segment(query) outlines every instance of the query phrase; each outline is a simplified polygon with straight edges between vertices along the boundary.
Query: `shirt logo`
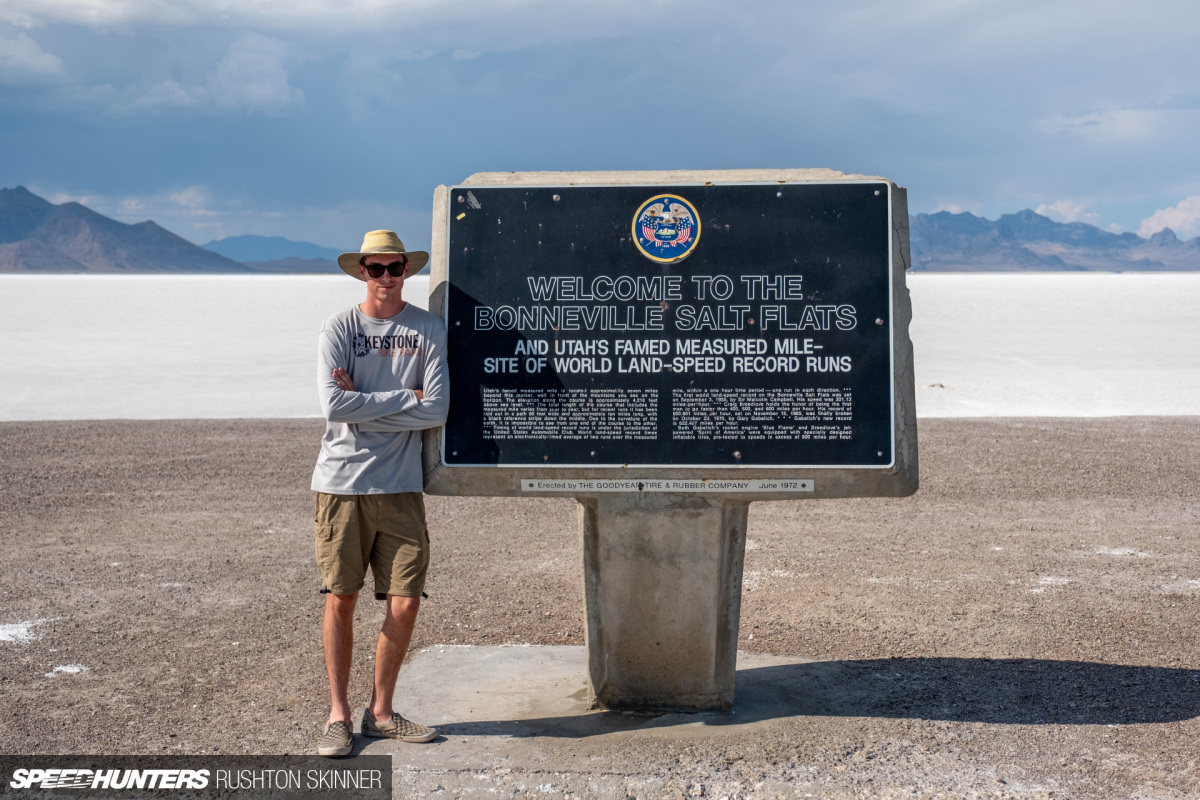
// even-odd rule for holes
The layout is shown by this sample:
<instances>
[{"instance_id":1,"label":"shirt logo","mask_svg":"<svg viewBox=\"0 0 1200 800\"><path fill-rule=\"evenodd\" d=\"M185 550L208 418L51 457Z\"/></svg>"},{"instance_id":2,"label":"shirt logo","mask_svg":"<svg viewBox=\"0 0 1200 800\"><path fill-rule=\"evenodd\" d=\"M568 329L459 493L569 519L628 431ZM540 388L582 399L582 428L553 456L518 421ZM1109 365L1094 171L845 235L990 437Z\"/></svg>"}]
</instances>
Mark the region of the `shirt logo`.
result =
<instances>
[{"instance_id":1,"label":"shirt logo","mask_svg":"<svg viewBox=\"0 0 1200 800\"><path fill-rule=\"evenodd\" d=\"M372 350L378 350L379 357L390 358L416 355L420 348L421 338L416 334L400 334L377 336L368 336L364 334L358 333L353 335L352 347L355 358L362 358L368 356Z\"/></svg>"},{"instance_id":2,"label":"shirt logo","mask_svg":"<svg viewBox=\"0 0 1200 800\"><path fill-rule=\"evenodd\" d=\"M653 261L661 263L671 263L681 261L693 252L700 238L701 226L698 212L690 202L679 196L671 194L655 195L643 203L634 214L632 227L634 241L641 253Z\"/></svg>"}]
</instances>

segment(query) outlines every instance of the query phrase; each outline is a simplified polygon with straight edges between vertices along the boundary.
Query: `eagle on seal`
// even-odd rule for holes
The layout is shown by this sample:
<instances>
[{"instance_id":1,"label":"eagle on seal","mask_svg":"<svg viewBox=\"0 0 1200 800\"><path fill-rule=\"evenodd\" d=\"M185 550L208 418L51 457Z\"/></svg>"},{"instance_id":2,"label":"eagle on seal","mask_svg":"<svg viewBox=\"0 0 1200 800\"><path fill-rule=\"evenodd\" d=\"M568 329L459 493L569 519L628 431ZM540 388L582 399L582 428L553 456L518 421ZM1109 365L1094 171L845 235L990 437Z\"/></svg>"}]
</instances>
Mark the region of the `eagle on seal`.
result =
<instances>
[{"instance_id":1,"label":"eagle on seal","mask_svg":"<svg viewBox=\"0 0 1200 800\"><path fill-rule=\"evenodd\" d=\"M680 203L672 203L666 204L660 202L652 204L644 211L640 220L642 234L649 244L661 247L683 245L691 239L695 226L695 220L689 209Z\"/></svg>"}]
</instances>

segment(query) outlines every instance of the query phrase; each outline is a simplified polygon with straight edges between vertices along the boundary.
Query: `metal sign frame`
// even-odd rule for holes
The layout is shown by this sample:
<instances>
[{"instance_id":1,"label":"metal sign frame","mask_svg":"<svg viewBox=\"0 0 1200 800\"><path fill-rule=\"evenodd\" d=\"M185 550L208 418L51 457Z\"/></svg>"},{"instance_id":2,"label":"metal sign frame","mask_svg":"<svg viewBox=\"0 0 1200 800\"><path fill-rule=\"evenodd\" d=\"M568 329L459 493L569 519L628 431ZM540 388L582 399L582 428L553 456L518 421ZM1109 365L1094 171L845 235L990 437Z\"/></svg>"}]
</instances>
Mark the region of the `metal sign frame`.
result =
<instances>
[{"instance_id":1,"label":"metal sign frame","mask_svg":"<svg viewBox=\"0 0 1200 800\"><path fill-rule=\"evenodd\" d=\"M798 470L831 469L863 469L886 470L893 468L896 460L895 417L893 412L890 420L889 441L891 459L885 464L756 464L742 465L631 463L614 462L606 463L586 462L553 464L557 468L586 468L709 469L713 468L748 469L760 468ZM512 463L449 463L446 459L446 435L440 437L439 453L442 465L448 468L473 467L478 468L529 469L532 465ZM895 409L895 374L894 325L888 325L888 369L889 409ZM868 179L831 182L841 185L852 184L878 185L887 192L887 212L890 220L893 211L892 184L884 179ZM893 278L890 267L887 271L888 319L894 317ZM778 186L778 181L746 181L742 182L722 182L720 186ZM460 184L446 187L452 197L458 190L465 191L482 187L472 184ZM520 185L523 190L551 190L564 188L560 185ZM449 319L449 292L445 292L440 316L445 321ZM613 184L572 184L570 188L610 188ZM449 241L454 214L446 214L445 237ZM888 264L893 260L894 238L888 236ZM679 187L703 187L712 183L673 184ZM447 258L445 280L448 284L452 279ZM627 188L638 188L640 184L621 184ZM652 191L656 186L647 183L644 188Z\"/></svg>"}]
</instances>

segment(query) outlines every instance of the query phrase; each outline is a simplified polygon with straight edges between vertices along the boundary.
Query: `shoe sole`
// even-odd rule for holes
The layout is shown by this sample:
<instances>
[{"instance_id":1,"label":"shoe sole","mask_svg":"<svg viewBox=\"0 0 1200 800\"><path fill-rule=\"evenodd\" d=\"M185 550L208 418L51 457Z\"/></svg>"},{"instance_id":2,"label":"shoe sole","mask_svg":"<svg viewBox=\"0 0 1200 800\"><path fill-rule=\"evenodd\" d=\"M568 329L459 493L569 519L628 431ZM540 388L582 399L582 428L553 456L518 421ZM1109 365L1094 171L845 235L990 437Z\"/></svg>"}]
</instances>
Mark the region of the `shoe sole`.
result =
<instances>
[{"instance_id":1,"label":"shoe sole","mask_svg":"<svg viewBox=\"0 0 1200 800\"><path fill-rule=\"evenodd\" d=\"M318 755L325 757L343 757L350 754L353 748L353 743L340 747L318 747Z\"/></svg>"},{"instance_id":2,"label":"shoe sole","mask_svg":"<svg viewBox=\"0 0 1200 800\"><path fill-rule=\"evenodd\" d=\"M389 738L411 743L427 743L437 738L438 732L433 730L428 734L420 736L398 736L374 729L363 728L362 735L373 738Z\"/></svg>"}]
</instances>

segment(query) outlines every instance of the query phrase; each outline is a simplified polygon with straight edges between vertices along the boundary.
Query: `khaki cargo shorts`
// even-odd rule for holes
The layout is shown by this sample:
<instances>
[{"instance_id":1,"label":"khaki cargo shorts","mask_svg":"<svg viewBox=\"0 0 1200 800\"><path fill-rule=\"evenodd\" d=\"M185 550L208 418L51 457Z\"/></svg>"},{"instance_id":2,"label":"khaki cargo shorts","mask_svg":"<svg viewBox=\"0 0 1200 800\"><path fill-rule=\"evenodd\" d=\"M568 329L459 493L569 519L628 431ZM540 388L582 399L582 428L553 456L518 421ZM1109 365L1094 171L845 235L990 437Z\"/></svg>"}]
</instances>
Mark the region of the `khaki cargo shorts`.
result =
<instances>
[{"instance_id":1,"label":"khaki cargo shorts","mask_svg":"<svg viewBox=\"0 0 1200 800\"><path fill-rule=\"evenodd\" d=\"M374 577L376 599L383 600L389 594L407 597L420 597L424 588L430 557L430 552L422 493L350 495L334 495L317 492L316 497L315 528L316 560L321 572L324 589L336 595L356 594L363 586L368 564Z\"/></svg>"}]
</instances>

